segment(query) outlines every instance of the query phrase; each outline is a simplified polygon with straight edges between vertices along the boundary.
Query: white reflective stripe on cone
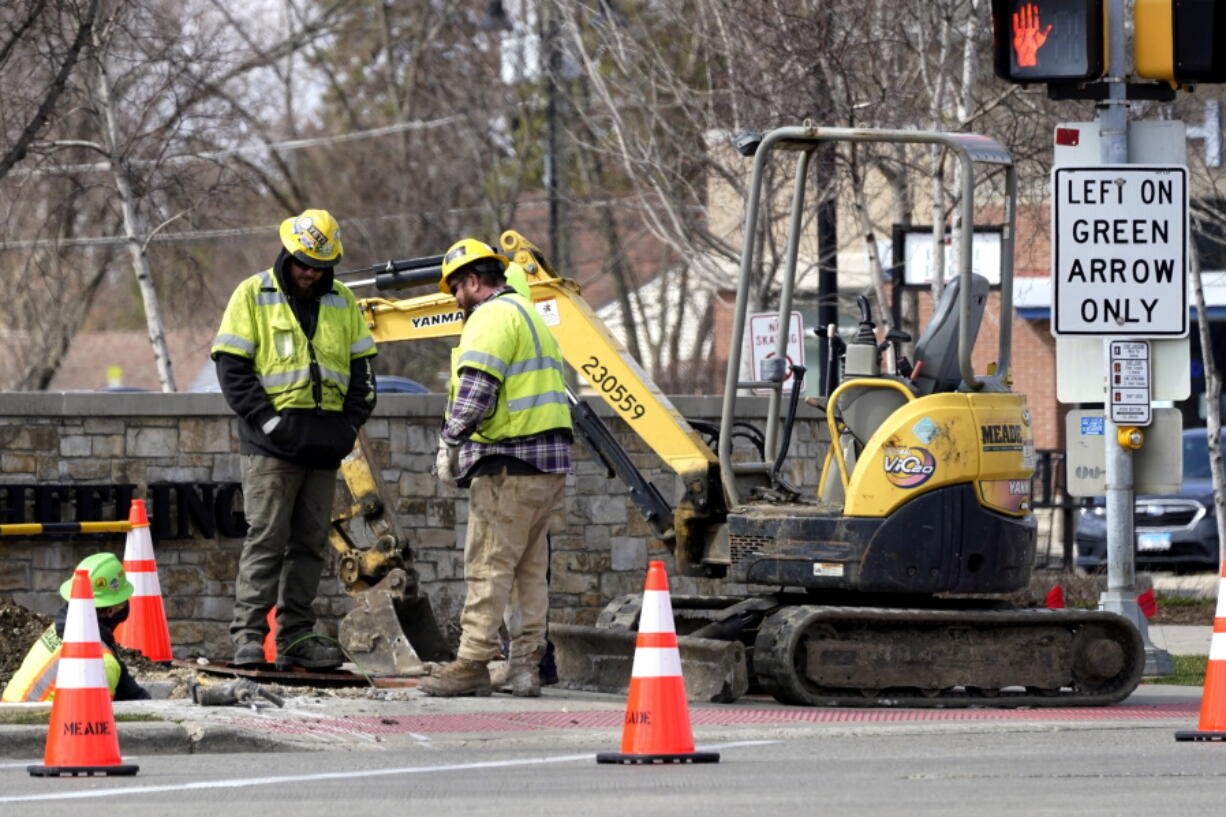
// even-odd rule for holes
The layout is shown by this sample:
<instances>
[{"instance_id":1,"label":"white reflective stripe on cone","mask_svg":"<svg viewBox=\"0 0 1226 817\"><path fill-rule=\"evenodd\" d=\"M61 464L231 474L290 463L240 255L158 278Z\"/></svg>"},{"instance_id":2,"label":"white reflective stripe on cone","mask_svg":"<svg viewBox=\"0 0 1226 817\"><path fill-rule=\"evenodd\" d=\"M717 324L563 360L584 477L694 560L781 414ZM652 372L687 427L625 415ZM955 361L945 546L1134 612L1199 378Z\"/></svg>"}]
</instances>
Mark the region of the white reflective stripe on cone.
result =
<instances>
[{"instance_id":1,"label":"white reflective stripe on cone","mask_svg":"<svg viewBox=\"0 0 1226 817\"><path fill-rule=\"evenodd\" d=\"M154 559L150 529L147 526L133 529L133 534L131 542L131 555L130 555L125 547L125 561L140 560L150 560Z\"/></svg>"},{"instance_id":2,"label":"white reflective stripe on cone","mask_svg":"<svg viewBox=\"0 0 1226 817\"><path fill-rule=\"evenodd\" d=\"M643 598L638 631L645 633L674 633L675 629L669 594L665 591L658 591L646 590L643 594Z\"/></svg>"},{"instance_id":3,"label":"white reflective stripe on cone","mask_svg":"<svg viewBox=\"0 0 1226 817\"><path fill-rule=\"evenodd\" d=\"M56 689L87 689L100 688L109 689L104 665L102 658L61 658L58 663Z\"/></svg>"},{"instance_id":4,"label":"white reflective stripe on cone","mask_svg":"<svg viewBox=\"0 0 1226 817\"><path fill-rule=\"evenodd\" d=\"M96 609L91 601L78 599L70 601L63 637L63 643L88 643L101 642L96 613Z\"/></svg>"},{"instance_id":5,"label":"white reflective stripe on cone","mask_svg":"<svg viewBox=\"0 0 1226 817\"><path fill-rule=\"evenodd\" d=\"M1213 633L1209 653L1208 660L1212 661L1219 660L1226 660L1226 633Z\"/></svg>"},{"instance_id":6,"label":"white reflective stripe on cone","mask_svg":"<svg viewBox=\"0 0 1226 817\"><path fill-rule=\"evenodd\" d=\"M152 571L147 572L128 572L127 576L134 588L133 596L161 596L160 585L157 572Z\"/></svg>"},{"instance_id":7,"label":"white reflective stripe on cone","mask_svg":"<svg viewBox=\"0 0 1226 817\"><path fill-rule=\"evenodd\" d=\"M1226 578L1222 578L1219 582L1215 618L1226 618Z\"/></svg>"},{"instance_id":8,"label":"white reflective stripe on cone","mask_svg":"<svg viewBox=\"0 0 1226 817\"><path fill-rule=\"evenodd\" d=\"M632 673L632 678L680 677L682 674L679 653L676 647L661 648L649 647L638 647L635 652Z\"/></svg>"}]
</instances>

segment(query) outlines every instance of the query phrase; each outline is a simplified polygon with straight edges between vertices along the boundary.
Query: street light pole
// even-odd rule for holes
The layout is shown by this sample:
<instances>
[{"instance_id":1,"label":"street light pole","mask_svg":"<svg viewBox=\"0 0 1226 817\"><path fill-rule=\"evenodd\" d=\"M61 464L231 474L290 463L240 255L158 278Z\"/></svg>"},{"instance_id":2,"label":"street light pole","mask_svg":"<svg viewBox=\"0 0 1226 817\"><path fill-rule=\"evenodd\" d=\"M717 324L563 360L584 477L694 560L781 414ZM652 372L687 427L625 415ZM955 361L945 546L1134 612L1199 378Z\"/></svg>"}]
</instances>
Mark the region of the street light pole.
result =
<instances>
[{"instance_id":1,"label":"street light pole","mask_svg":"<svg viewBox=\"0 0 1226 817\"><path fill-rule=\"evenodd\" d=\"M558 23L555 11L548 2L537 7L540 11L541 40L546 99L546 148L544 160L544 177L548 206L548 234L549 256L558 270L570 270L569 243L562 225L565 220L564 175L561 169L565 167L563 142L560 127L560 109L564 103L558 84L563 69L562 54L558 40Z\"/></svg>"}]
</instances>

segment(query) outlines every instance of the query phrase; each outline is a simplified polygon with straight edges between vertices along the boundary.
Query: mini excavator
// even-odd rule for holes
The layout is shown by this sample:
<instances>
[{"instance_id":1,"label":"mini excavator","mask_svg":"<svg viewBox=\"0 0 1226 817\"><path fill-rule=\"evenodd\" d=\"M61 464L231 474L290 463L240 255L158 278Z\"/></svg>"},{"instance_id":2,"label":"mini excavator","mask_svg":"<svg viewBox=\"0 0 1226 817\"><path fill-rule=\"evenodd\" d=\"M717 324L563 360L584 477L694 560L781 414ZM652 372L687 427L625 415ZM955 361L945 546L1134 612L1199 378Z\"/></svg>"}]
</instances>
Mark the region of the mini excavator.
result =
<instances>
[{"instance_id":1,"label":"mini excavator","mask_svg":"<svg viewBox=\"0 0 1226 817\"><path fill-rule=\"evenodd\" d=\"M1103 705L1122 700L1137 686L1145 661L1140 637L1130 621L1103 611L1013 609L998 598L1028 586L1035 551L1036 527L1029 501L1034 462L1033 429L1024 396L1011 390L1012 265L1016 178L1011 156L997 141L973 134L805 126L782 127L763 136L754 155L732 337L744 335L764 175L769 162L793 155L797 166L778 314L787 321L797 284L797 253L810 160L824 142L936 145L952 153L962 168L960 268L936 304L908 362L890 351L908 338L894 329L881 341L867 300L861 299L858 332L840 348L828 395L812 401L824 415L828 441L815 494L805 496L782 477L800 392L794 388L784 406L786 333L779 333L778 369L759 382L742 381L740 344L731 343L720 424L707 440L678 412L582 299L577 284L556 274L539 249L513 230L500 236L501 249L525 274L533 303L557 337L566 361L613 413L680 477L681 495L672 504L642 475L587 400L571 395L577 435L627 487L637 508L673 554L676 574L723 580L749 592L672 597L690 697L728 701L754 687L794 705L911 707ZM342 578L360 602L342 625L342 643L370 667L402 673L446 649L416 581L406 540L388 527L366 549L336 535ZM551 625L564 684L616 692L628 683L640 596L612 599L593 627ZM995 363L977 372L971 361L991 286L970 264L978 171L1004 176L999 336ZM460 334L462 316L450 296L434 293L409 299L368 298L359 302L378 344ZM344 468L349 486L359 485L346 518L390 524L363 441ZM772 390L761 452L735 451L737 396L749 387ZM437 279L439 255L371 267L380 290Z\"/></svg>"}]
</instances>

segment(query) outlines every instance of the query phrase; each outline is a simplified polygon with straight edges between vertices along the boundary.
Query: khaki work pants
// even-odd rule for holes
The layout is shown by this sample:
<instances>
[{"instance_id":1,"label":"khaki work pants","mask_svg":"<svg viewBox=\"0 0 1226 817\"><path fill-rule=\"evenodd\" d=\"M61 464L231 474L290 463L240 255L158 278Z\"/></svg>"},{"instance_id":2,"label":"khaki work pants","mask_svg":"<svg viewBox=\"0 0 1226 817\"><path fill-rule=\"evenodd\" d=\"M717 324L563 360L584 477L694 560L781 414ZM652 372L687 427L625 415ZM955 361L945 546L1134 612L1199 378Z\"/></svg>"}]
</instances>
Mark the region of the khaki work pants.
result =
<instances>
[{"instance_id":1,"label":"khaki work pants","mask_svg":"<svg viewBox=\"0 0 1226 817\"><path fill-rule=\"evenodd\" d=\"M272 457L257 455L241 456L244 509L249 528L240 557L234 615L229 632L238 645L250 639L262 640L267 632L266 616L269 609L277 606L277 643L284 646L295 638L313 630L316 618L313 605L320 581L336 483L337 470L306 468Z\"/></svg>"},{"instance_id":2,"label":"khaki work pants","mask_svg":"<svg viewBox=\"0 0 1226 817\"><path fill-rule=\"evenodd\" d=\"M565 474L515 475L501 474L474 477L471 484L465 558L466 601L461 618L462 633L458 654L461 658L484 662L496 658L500 651L499 629L514 589L521 627L512 633L511 658L523 658L545 648L545 633L549 602L547 581L548 557L547 532L551 512L561 499L565 486Z\"/></svg>"}]
</instances>

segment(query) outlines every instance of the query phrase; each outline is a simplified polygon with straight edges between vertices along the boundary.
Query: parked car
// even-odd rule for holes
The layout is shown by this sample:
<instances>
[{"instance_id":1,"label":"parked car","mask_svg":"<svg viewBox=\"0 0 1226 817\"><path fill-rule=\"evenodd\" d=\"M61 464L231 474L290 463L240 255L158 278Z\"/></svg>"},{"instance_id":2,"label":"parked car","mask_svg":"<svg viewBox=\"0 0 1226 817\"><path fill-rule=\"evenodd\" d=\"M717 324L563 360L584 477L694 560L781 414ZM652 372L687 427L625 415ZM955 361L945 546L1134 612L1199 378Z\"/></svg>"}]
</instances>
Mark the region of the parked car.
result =
<instances>
[{"instance_id":1,"label":"parked car","mask_svg":"<svg viewBox=\"0 0 1226 817\"><path fill-rule=\"evenodd\" d=\"M376 391L381 394L386 393L425 394L431 391L423 384L409 378L401 376L378 374L376 378ZM200 367L197 374L185 390L192 392L200 392L219 393L221 390L218 382L214 365L210 362ZM106 390L132 390L111 388Z\"/></svg>"},{"instance_id":2,"label":"parked car","mask_svg":"<svg viewBox=\"0 0 1226 817\"><path fill-rule=\"evenodd\" d=\"M1178 494L1136 497L1134 518L1136 567L1148 570L1218 570L1219 543L1213 509L1213 492L1208 453L1207 429L1201 428L1183 431L1183 481ZM1105 569L1107 562L1105 505L1099 497L1093 505L1079 510L1076 528L1077 566L1088 569Z\"/></svg>"},{"instance_id":3,"label":"parked car","mask_svg":"<svg viewBox=\"0 0 1226 817\"><path fill-rule=\"evenodd\" d=\"M381 394L388 393L423 394L429 393L429 389L421 383L406 377L390 375L376 375L376 391Z\"/></svg>"}]
</instances>

